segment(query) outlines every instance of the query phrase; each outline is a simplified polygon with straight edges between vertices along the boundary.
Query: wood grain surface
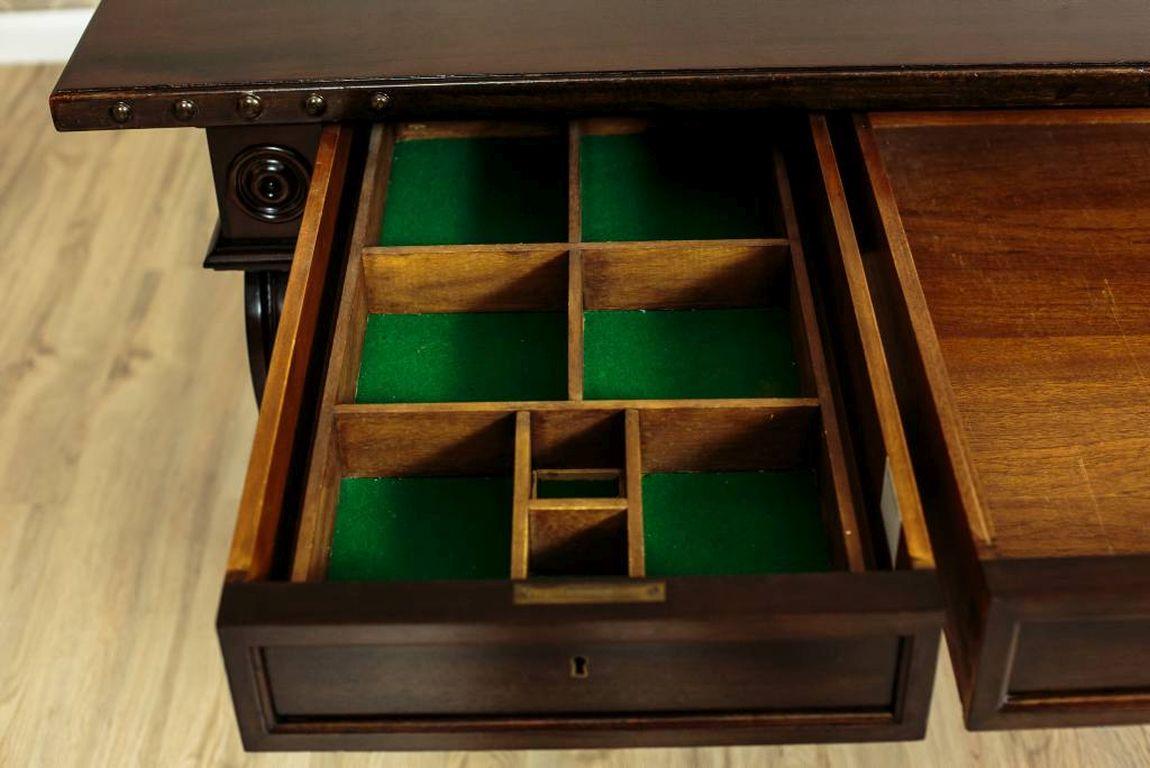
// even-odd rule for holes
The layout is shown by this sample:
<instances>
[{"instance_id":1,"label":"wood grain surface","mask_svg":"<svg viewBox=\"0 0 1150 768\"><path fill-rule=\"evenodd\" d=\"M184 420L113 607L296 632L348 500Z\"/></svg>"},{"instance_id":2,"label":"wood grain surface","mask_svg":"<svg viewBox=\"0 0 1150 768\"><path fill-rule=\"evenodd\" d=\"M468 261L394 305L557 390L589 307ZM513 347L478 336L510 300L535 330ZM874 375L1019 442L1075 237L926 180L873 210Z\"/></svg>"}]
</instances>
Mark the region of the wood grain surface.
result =
<instances>
[{"instance_id":1,"label":"wood grain surface","mask_svg":"<svg viewBox=\"0 0 1150 768\"><path fill-rule=\"evenodd\" d=\"M918 128L909 115L896 115L893 129L876 116L876 132L965 431L966 448L976 475L981 505L991 521L991 556L1009 558L1150 553L1150 472L1150 227L1144 214L1150 204L1149 122L1140 110L1141 121L1097 123L1091 116L1052 112L986 124L939 123L933 114Z\"/></svg>"},{"instance_id":2,"label":"wood grain surface","mask_svg":"<svg viewBox=\"0 0 1150 768\"><path fill-rule=\"evenodd\" d=\"M59 71L53 68L0 68L0 307L0 602L0 766L227 766L428 768L441 765L537 768L556 766L883 766L1139 766L1150 764L1150 727L971 734L963 729L948 659L942 653L928 738L924 742L889 745L559 752L400 754L246 755L241 750L213 627L256 412L246 372L240 279L199 268L215 217L204 138L191 131L56 135L43 103Z\"/></svg>"},{"instance_id":3,"label":"wood grain surface","mask_svg":"<svg viewBox=\"0 0 1150 768\"><path fill-rule=\"evenodd\" d=\"M60 81L52 106L61 130L245 123L236 106L240 93L255 88L263 106L257 118L266 123L379 118L372 98L377 89L388 88L385 112L416 117L463 111L577 106L591 112L706 101L713 106L804 106L809 108L1147 104L1145 81L1147 6L1134 0L1101 0L1052 3L1048 0L884 0L867 4L845 0L737 0L587 3L578 0L526 3L516 0L426 0L418 4L390 0L347 0L337 3L285 0L272 4L193 0L104 0ZM305 113L302 100L318 89L327 101L322 116ZM133 111L125 123L113 123L108 109L123 99ZM182 97L195 101L195 115L177 118L171 104Z\"/></svg>"}]
</instances>

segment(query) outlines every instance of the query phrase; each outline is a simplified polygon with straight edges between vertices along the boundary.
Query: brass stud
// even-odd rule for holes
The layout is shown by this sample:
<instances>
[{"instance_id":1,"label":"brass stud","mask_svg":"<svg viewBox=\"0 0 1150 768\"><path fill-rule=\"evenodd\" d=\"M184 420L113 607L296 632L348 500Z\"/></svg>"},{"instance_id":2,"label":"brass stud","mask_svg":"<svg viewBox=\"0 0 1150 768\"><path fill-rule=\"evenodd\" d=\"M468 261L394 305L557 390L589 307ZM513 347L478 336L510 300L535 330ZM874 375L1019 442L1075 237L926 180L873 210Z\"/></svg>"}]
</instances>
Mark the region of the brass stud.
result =
<instances>
[{"instance_id":1,"label":"brass stud","mask_svg":"<svg viewBox=\"0 0 1150 768\"><path fill-rule=\"evenodd\" d=\"M370 103L371 109L377 112L383 112L390 106L392 99L390 95L384 92L376 92L371 96Z\"/></svg>"},{"instance_id":2,"label":"brass stud","mask_svg":"<svg viewBox=\"0 0 1150 768\"><path fill-rule=\"evenodd\" d=\"M131 105L123 101L118 101L109 108L109 115L112 121L118 124L125 124L132 118L133 112Z\"/></svg>"},{"instance_id":3,"label":"brass stud","mask_svg":"<svg viewBox=\"0 0 1150 768\"><path fill-rule=\"evenodd\" d=\"M246 93L241 95L237 101L237 110L242 117L248 120L255 120L262 114L264 107L262 100L256 94L250 93Z\"/></svg>"},{"instance_id":4,"label":"brass stud","mask_svg":"<svg viewBox=\"0 0 1150 768\"><path fill-rule=\"evenodd\" d=\"M183 122L191 120L197 114L197 107L194 101L188 98L182 98L174 102L172 109L173 114L176 119Z\"/></svg>"},{"instance_id":5,"label":"brass stud","mask_svg":"<svg viewBox=\"0 0 1150 768\"><path fill-rule=\"evenodd\" d=\"M312 93L305 98L303 106L305 112L309 115L315 117L321 116L326 112L327 106L326 99L320 94L316 93Z\"/></svg>"}]
</instances>

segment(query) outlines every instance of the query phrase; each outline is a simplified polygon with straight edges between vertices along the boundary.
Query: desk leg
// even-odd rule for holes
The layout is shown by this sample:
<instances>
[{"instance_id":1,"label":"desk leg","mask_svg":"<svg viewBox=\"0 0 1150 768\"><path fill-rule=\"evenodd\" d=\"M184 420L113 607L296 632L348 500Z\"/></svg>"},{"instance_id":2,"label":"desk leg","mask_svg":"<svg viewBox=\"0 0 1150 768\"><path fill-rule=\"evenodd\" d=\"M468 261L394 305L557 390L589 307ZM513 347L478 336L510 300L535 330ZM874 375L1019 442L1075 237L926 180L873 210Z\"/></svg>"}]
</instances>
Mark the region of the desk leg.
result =
<instances>
[{"instance_id":1,"label":"desk leg","mask_svg":"<svg viewBox=\"0 0 1150 768\"><path fill-rule=\"evenodd\" d=\"M257 403L261 401L283 304L289 272L281 270L259 270L244 272L246 334L250 373Z\"/></svg>"}]
</instances>

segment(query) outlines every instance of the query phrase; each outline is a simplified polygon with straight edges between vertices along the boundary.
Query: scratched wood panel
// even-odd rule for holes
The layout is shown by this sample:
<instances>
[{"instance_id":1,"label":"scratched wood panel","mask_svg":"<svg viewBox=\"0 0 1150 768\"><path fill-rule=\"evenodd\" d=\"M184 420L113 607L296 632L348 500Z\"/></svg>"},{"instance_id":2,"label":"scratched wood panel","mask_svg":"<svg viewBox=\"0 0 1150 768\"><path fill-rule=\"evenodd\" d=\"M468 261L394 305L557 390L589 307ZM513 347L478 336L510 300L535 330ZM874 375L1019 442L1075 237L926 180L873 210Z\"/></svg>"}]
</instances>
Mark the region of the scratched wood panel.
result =
<instances>
[{"instance_id":1,"label":"scratched wood panel","mask_svg":"<svg viewBox=\"0 0 1150 768\"><path fill-rule=\"evenodd\" d=\"M1072 118L1060 123L999 122L992 125L969 124L880 127L877 134L946 364L985 509L994 522L994 555L1004 557L1150 553L1150 216L1150 121L1103 124Z\"/></svg>"},{"instance_id":2,"label":"scratched wood panel","mask_svg":"<svg viewBox=\"0 0 1150 768\"><path fill-rule=\"evenodd\" d=\"M511 768L692 766L963 767L1024 765L1132 767L1150 764L1150 729L1137 727L973 735L963 730L947 655L942 653L928 739L906 744L619 751L417 754L245 755L238 740L214 630L215 612L255 419L243 343L239 277L205 272L199 266L215 218L203 135L190 131L58 135L51 132L44 100L58 73L53 67L0 69L0 301L0 599L0 766L215 766L428 768L445 765Z\"/></svg>"}]
</instances>

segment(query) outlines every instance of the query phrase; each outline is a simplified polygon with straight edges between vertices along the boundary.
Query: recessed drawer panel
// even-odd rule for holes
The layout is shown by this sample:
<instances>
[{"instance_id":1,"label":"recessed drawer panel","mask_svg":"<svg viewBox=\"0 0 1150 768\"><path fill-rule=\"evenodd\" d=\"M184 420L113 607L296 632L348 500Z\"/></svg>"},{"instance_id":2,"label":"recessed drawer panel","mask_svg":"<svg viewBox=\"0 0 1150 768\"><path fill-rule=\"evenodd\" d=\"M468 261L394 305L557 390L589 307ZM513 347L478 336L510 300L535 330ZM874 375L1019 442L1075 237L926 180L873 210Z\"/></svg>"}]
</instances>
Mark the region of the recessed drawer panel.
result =
<instances>
[{"instance_id":1,"label":"recessed drawer panel","mask_svg":"<svg viewBox=\"0 0 1150 768\"><path fill-rule=\"evenodd\" d=\"M859 251L879 320L950 613L948 636L969 724L975 728L1142 722L1150 718L1150 680L1137 662L1150 635L1150 230L1150 114L1139 110L1069 111L883 114L858 119L833 137L848 179Z\"/></svg>"},{"instance_id":2,"label":"recessed drawer panel","mask_svg":"<svg viewBox=\"0 0 1150 768\"><path fill-rule=\"evenodd\" d=\"M836 710L844 714L890 713L901 640L893 635L870 638L761 642L606 645L595 643L471 646L271 646L263 651L274 709L280 717L364 717L621 713L698 711L703 712L791 712Z\"/></svg>"},{"instance_id":3,"label":"recessed drawer panel","mask_svg":"<svg viewBox=\"0 0 1150 768\"><path fill-rule=\"evenodd\" d=\"M917 738L924 731L942 614L931 553L870 298L844 266L833 203L802 121L717 117L689 120L598 119L563 123L427 123L377 126L371 131L358 194L323 170L336 167L343 127L326 131L289 288L221 607L220 635L245 744L258 749L617 746Z\"/></svg>"},{"instance_id":4,"label":"recessed drawer panel","mask_svg":"<svg viewBox=\"0 0 1150 768\"><path fill-rule=\"evenodd\" d=\"M1061 692L1068 696L1091 694L1099 695L1150 692L1150 671L1145 663L1146 648L1150 646L1150 619L1081 620L1029 621L1019 625L1016 658L1008 688L1008 696L1015 701Z\"/></svg>"}]
</instances>

